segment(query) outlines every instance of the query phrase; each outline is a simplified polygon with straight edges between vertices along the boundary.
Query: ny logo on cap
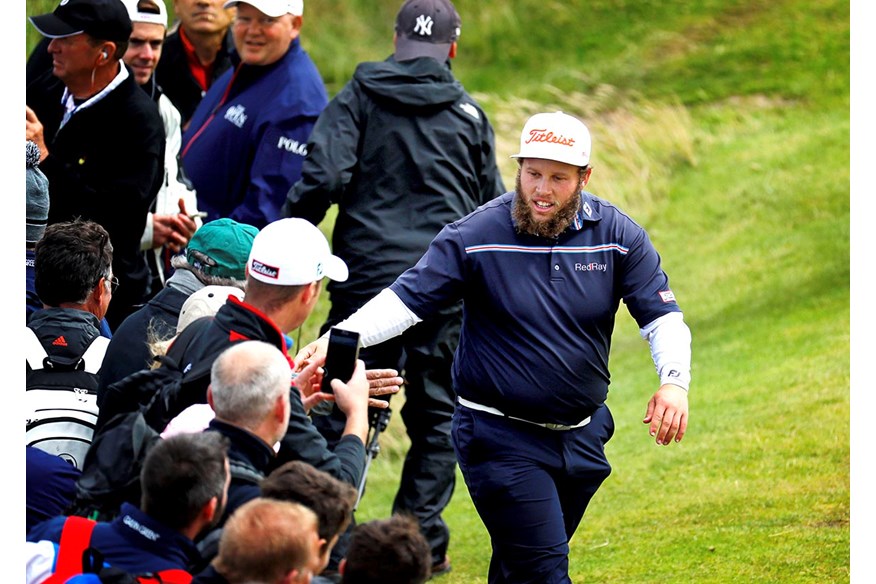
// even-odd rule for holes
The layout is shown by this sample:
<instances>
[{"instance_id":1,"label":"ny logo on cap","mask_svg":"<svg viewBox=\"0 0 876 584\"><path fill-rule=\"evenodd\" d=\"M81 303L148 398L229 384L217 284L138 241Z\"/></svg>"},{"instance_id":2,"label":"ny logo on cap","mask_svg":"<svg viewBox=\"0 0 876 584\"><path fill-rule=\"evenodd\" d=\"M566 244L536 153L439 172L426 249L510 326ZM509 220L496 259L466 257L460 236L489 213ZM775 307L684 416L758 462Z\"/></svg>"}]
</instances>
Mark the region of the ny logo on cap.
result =
<instances>
[{"instance_id":1,"label":"ny logo on cap","mask_svg":"<svg viewBox=\"0 0 876 584\"><path fill-rule=\"evenodd\" d=\"M431 36L432 32L431 33L434 22L431 16L425 15L421 15L417 17L415 26L413 32L421 35L422 36Z\"/></svg>"}]
</instances>

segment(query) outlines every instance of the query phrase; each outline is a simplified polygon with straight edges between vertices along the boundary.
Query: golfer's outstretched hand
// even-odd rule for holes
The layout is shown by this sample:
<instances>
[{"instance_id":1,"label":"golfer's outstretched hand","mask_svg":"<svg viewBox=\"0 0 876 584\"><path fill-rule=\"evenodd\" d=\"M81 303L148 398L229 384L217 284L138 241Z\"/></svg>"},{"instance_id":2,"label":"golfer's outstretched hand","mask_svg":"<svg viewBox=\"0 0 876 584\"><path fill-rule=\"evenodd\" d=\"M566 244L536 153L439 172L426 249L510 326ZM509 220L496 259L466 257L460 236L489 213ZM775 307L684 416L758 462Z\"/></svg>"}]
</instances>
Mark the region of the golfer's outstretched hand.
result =
<instances>
[{"instance_id":1,"label":"golfer's outstretched hand","mask_svg":"<svg viewBox=\"0 0 876 584\"><path fill-rule=\"evenodd\" d=\"M679 386L671 384L664 384L657 390L648 403L643 423L650 424L649 432L651 436L656 436L656 444L667 445L673 441L680 442L685 434L688 420L688 392Z\"/></svg>"}]
</instances>

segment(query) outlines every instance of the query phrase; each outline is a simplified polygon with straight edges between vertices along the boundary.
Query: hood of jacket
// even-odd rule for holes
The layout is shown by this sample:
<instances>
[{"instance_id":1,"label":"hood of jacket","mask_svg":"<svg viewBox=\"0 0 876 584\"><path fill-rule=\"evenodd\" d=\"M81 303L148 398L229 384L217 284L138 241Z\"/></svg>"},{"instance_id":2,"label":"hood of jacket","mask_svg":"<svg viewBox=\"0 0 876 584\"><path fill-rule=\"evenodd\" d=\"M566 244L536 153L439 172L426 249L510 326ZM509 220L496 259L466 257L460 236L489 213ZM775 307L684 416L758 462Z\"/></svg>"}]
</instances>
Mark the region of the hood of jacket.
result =
<instances>
[{"instance_id":1,"label":"hood of jacket","mask_svg":"<svg viewBox=\"0 0 876 584\"><path fill-rule=\"evenodd\" d=\"M46 350L57 362L71 364L77 362L96 336L100 336L99 321L95 315L84 310L70 308L50 307L35 312L29 321L27 326L35 332Z\"/></svg>"},{"instance_id":2,"label":"hood of jacket","mask_svg":"<svg viewBox=\"0 0 876 584\"><path fill-rule=\"evenodd\" d=\"M460 82L455 79L448 63L442 64L433 59L426 57L399 62L391 56L384 61L362 63L356 69L353 78L373 100L388 107L399 107L416 110L426 110L445 107L457 101L463 96L464 90Z\"/></svg>"}]
</instances>

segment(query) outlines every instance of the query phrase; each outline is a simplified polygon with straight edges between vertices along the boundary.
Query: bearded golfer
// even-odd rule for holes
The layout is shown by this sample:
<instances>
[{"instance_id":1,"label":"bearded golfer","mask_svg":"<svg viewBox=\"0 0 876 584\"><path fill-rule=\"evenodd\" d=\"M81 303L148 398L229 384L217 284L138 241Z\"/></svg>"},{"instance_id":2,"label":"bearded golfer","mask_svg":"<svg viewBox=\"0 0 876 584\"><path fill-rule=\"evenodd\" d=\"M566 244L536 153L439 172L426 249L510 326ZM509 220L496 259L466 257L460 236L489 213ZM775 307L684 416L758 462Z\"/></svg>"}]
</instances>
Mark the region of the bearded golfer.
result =
<instances>
[{"instance_id":1,"label":"bearded golfer","mask_svg":"<svg viewBox=\"0 0 876 584\"><path fill-rule=\"evenodd\" d=\"M649 344L661 384L648 403L644 420L658 445L681 441L687 428L692 338L656 251L644 229L614 205L584 190L591 176L591 136L584 122L560 112L536 114L526 122L520 140L516 188L443 228L420 261L338 327L360 331L364 347L379 343L462 299L464 304L462 332L451 371L458 400L451 427L457 458L475 506L490 535L493 552L489 572L489 583L568 583L569 543L593 495L611 471L603 448L614 432L614 421L605 403L610 379L608 364L611 337L619 304L622 299ZM324 337L303 349L296 360L326 349Z\"/></svg>"}]
</instances>

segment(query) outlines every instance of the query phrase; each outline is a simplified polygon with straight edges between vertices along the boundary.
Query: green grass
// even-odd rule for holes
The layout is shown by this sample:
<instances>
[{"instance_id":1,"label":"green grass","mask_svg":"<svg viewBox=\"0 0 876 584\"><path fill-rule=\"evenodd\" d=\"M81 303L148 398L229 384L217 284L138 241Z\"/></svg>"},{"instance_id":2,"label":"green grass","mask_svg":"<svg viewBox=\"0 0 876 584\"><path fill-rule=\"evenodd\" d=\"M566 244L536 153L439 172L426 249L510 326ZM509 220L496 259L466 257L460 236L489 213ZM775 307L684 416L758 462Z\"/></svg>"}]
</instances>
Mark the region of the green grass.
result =
<instances>
[{"instance_id":1,"label":"green grass","mask_svg":"<svg viewBox=\"0 0 876 584\"><path fill-rule=\"evenodd\" d=\"M500 164L507 185L513 184L514 164L506 157L515 151L520 128L529 114L555 108L582 116L593 130L595 171L589 189L620 205L650 231L694 335L690 428L682 444L657 448L640 419L657 382L646 346L623 307L618 319L611 356L612 382L609 401L618 429L607 450L614 470L593 501L571 545L572 581L611 583L845 582L850 580L850 4L833 0L704 0L700 2L633 0L479 2L458 0L464 28L453 70L483 105L496 129ZM390 53L395 0L307 0L303 41L335 94L359 61L381 59ZM447 584L485 581L490 543L460 478L445 518L452 530L453 572L439 580ZM397 413L381 442L383 450L370 469L368 490L358 512L359 521L388 515L407 442ZM326 313L327 297L301 330L301 343L313 338ZM28 1L28 15L49 10L52 6ZM333 214L321 226L330 234Z\"/></svg>"}]
</instances>

